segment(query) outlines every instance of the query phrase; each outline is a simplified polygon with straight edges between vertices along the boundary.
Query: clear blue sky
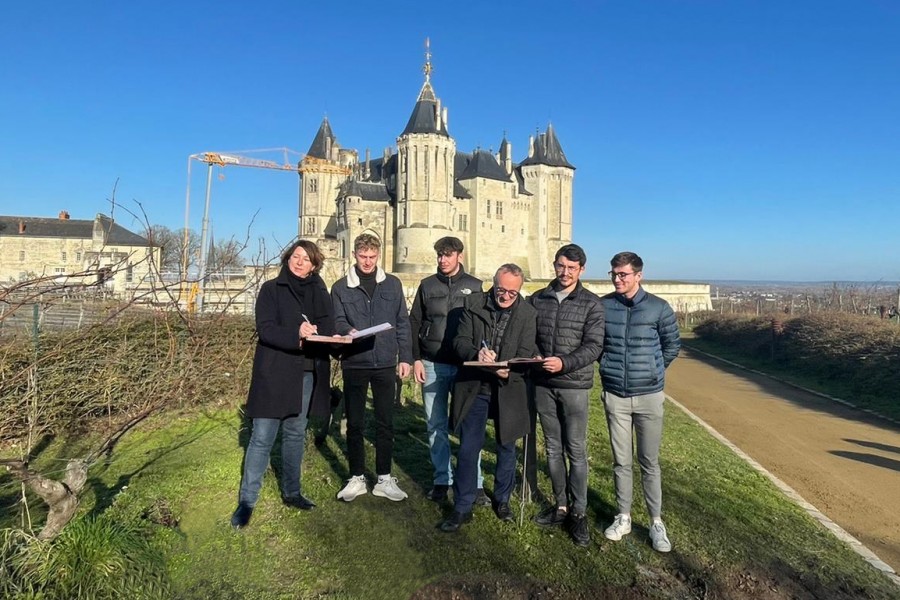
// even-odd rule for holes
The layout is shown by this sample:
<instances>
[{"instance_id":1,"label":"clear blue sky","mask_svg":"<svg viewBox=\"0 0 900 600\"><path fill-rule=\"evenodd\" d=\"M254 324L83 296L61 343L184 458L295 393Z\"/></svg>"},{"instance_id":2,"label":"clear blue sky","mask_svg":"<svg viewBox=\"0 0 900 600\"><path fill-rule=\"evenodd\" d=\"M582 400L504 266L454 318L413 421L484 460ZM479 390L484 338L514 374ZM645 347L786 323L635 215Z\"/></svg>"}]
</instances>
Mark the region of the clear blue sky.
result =
<instances>
[{"instance_id":1,"label":"clear blue sky","mask_svg":"<svg viewBox=\"0 0 900 600\"><path fill-rule=\"evenodd\" d=\"M325 113L342 145L379 154L403 130L421 86L424 38L431 36L435 91L449 109L449 129L461 150L497 146L506 130L517 162L526 156L528 135L552 122L570 162L575 163L575 240L588 250L588 275L605 274L611 254L628 248L644 256L648 279L900 280L900 1L738 0L547 2L422 3L190 2L34 2L7 3L0 20L0 214L54 216L64 208L76 219L106 211L117 178L117 201L134 210L138 200L153 223L182 227L189 154L285 146L305 153ZM291 173L230 168L214 178L211 215L216 238L244 237L252 215L251 247L264 238L270 250L296 236L297 178ZM206 165L193 163L191 227L199 229ZM141 229L128 214L117 213L121 225Z\"/></svg>"}]
</instances>

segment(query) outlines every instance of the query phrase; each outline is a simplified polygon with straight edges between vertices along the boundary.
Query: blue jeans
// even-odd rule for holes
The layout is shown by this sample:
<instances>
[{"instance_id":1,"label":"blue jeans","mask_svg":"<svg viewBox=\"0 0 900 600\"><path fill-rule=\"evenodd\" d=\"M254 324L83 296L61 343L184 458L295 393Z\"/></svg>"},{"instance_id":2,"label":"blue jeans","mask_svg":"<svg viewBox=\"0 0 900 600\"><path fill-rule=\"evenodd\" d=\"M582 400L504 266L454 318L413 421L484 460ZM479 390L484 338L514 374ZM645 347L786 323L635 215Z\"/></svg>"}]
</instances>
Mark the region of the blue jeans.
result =
<instances>
[{"instance_id":1,"label":"blue jeans","mask_svg":"<svg viewBox=\"0 0 900 600\"><path fill-rule=\"evenodd\" d=\"M474 504L476 489L476 470L480 463L480 455L485 439L486 427L491 401L488 396L479 394L460 425L460 444L457 467L457 479L454 485L454 510L461 513L471 512ZM501 445L498 439L496 446L497 457L494 492L494 501L498 503L508 502L515 485L516 455L516 439ZM498 430L495 420L495 435Z\"/></svg>"},{"instance_id":2,"label":"blue jeans","mask_svg":"<svg viewBox=\"0 0 900 600\"><path fill-rule=\"evenodd\" d=\"M584 515L587 506L588 472L586 447L587 441L588 411L589 390L550 388L538 385L535 389L535 403L544 435L547 459L554 496L558 507L570 506L573 513ZM566 463L568 458L568 470Z\"/></svg>"},{"instance_id":3,"label":"blue jeans","mask_svg":"<svg viewBox=\"0 0 900 600\"><path fill-rule=\"evenodd\" d=\"M245 454L243 475L239 495L239 502L253 507L257 502L264 475L268 467L272 448L280 426L282 433L282 442L281 495L286 498L296 498L301 494L300 475L301 465L304 453L309 406L314 383L313 372L303 372L303 389L301 410L299 415L282 419L262 418L254 418L251 436Z\"/></svg>"},{"instance_id":4,"label":"blue jeans","mask_svg":"<svg viewBox=\"0 0 900 600\"><path fill-rule=\"evenodd\" d=\"M457 366L449 364L422 360L425 372L425 381L422 388L430 453L434 471L434 485L453 485L453 474L451 464L451 454L448 427L449 415L449 397L457 372ZM481 469L481 458L479 453L477 465L477 486L480 490L483 486L483 475Z\"/></svg>"}]
</instances>

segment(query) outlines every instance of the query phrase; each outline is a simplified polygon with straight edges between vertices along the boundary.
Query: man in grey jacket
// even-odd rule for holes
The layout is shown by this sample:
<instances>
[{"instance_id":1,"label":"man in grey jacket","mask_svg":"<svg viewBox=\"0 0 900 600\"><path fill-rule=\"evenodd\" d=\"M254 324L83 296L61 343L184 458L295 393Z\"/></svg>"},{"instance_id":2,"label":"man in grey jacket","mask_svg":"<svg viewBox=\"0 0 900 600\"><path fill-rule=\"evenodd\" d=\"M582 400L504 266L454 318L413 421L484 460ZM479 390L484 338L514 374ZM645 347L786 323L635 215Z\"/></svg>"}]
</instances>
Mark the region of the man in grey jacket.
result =
<instances>
[{"instance_id":1,"label":"man in grey jacket","mask_svg":"<svg viewBox=\"0 0 900 600\"><path fill-rule=\"evenodd\" d=\"M365 408L368 389L371 385L376 425L376 481L372 494L396 501L404 500L408 496L397 484L397 478L391 476L393 441L393 408L398 376L405 379L411 371L412 351L409 319L401 281L378 266L381 246L380 240L371 234L362 234L354 240L354 264L349 273L334 284L331 291L334 308L336 334L344 335L387 322L393 329L348 344L342 353L342 370L347 421L347 441L350 479L336 497L347 502L367 492L364 443Z\"/></svg>"},{"instance_id":2,"label":"man in grey jacket","mask_svg":"<svg viewBox=\"0 0 900 600\"><path fill-rule=\"evenodd\" d=\"M556 277L549 286L535 293L529 300L537 311L537 350L544 359L541 370L533 372L535 406L542 426L555 503L536 516L534 520L538 525L547 527L567 525L571 536L578 546L587 546L590 542L590 529L586 520L588 468L587 461L587 434L589 393L593 383L593 364L599 356L603 345L604 325L603 307L598 296L582 286L579 279L585 269L586 255L581 247L569 243L558 250L553 263Z\"/></svg>"},{"instance_id":3,"label":"man in grey jacket","mask_svg":"<svg viewBox=\"0 0 900 600\"><path fill-rule=\"evenodd\" d=\"M645 502L651 521L649 531L653 548L660 552L670 552L671 546L661 515L662 492L659 453L662 437L665 370L678 355L680 348L680 338L675 314L666 301L645 291L641 286L643 260L633 252L621 252L612 258L610 275L616 291L601 298L605 311L605 334L600 370L603 387L603 398L614 461L614 475L618 513L613 522L604 532L606 538L616 541L631 532L633 430L636 436L638 460L640 465Z\"/></svg>"}]
</instances>

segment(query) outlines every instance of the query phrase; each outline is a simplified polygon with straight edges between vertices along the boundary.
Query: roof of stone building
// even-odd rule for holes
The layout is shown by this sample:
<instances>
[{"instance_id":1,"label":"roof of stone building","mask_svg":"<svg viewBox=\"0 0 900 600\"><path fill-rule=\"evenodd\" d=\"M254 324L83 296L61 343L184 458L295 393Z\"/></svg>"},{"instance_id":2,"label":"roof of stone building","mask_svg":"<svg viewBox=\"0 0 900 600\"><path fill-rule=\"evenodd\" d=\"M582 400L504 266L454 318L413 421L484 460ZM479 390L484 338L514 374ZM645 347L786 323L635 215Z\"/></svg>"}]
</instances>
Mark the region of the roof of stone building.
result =
<instances>
[{"instance_id":1,"label":"roof of stone building","mask_svg":"<svg viewBox=\"0 0 900 600\"><path fill-rule=\"evenodd\" d=\"M0 216L0 236L12 237L16 236L85 239L92 239L95 220L88 220L9 216ZM101 225L108 233L106 243L127 246L152 246L151 242L145 238L124 228L105 215L98 214L96 219L100 221ZM20 222L24 224L24 232L20 234L19 229Z\"/></svg>"},{"instance_id":2,"label":"roof of stone building","mask_svg":"<svg viewBox=\"0 0 900 600\"><path fill-rule=\"evenodd\" d=\"M327 150L329 146L333 148L337 146L337 140L332 130L327 117L324 117L315 137L307 153L307 156L323 159L329 159ZM330 139L330 144L325 141Z\"/></svg>"},{"instance_id":3,"label":"roof of stone building","mask_svg":"<svg viewBox=\"0 0 900 600\"><path fill-rule=\"evenodd\" d=\"M534 153L521 162L520 165L537 165L560 166L575 169L573 165L568 162L563 151L551 123L548 125L546 132L540 134L534 142Z\"/></svg>"},{"instance_id":4,"label":"roof of stone building","mask_svg":"<svg viewBox=\"0 0 900 600\"><path fill-rule=\"evenodd\" d=\"M450 137L445 123L442 120L439 127L435 117L437 105L437 101L432 87L430 83L426 81L421 90L418 99L408 122L404 130L401 135L416 133L431 133Z\"/></svg>"},{"instance_id":5,"label":"roof of stone building","mask_svg":"<svg viewBox=\"0 0 900 600\"><path fill-rule=\"evenodd\" d=\"M458 177L459 181L478 177L508 182L511 181L509 174L501 167L492 153L486 150L478 149L474 153L463 171Z\"/></svg>"},{"instance_id":6,"label":"roof of stone building","mask_svg":"<svg viewBox=\"0 0 900 600\"><path fill-rule=\"evenodd\" d=\"M473 198L466 189L455 179L454 182L454 188L453 193L455 198L470 199Z\"/></svg>"},{"instance_id":7,"label":"roof of stone building","mask_svg":"<svg viewBox=\"0 0 900 600\"><path fill-rule=\"evenodd\" d=\"M341 186L340 193L341 197L355 196L368 201L381 201L390 202L392 198L383 182L362 181L352 178L345 181Z\"/></svg>"}]
</instances>

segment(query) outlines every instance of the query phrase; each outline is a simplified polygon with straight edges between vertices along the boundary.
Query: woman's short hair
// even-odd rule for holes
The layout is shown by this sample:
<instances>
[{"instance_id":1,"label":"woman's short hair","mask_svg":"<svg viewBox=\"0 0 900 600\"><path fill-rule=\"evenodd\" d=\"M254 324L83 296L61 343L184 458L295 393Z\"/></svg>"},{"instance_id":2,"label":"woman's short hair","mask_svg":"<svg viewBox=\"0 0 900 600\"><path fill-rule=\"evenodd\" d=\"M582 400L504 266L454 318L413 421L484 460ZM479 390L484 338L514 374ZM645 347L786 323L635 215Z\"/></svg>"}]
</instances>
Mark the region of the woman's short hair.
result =
<instances>
[{"instance_id":1,"label":"woman's short hair","mask_svg":"<svg viewBox=\"0 0 900 600\"><path fill-rule=\"evenodd\" d=\"M290 245L283 254L281 260L282 266L287 267L291 256L298 247L305 250L313 266L312 273L318 273L324 263L325 257L321 251L315 243L305 240L297 240Z\"/></svg>"}]
</instances>

